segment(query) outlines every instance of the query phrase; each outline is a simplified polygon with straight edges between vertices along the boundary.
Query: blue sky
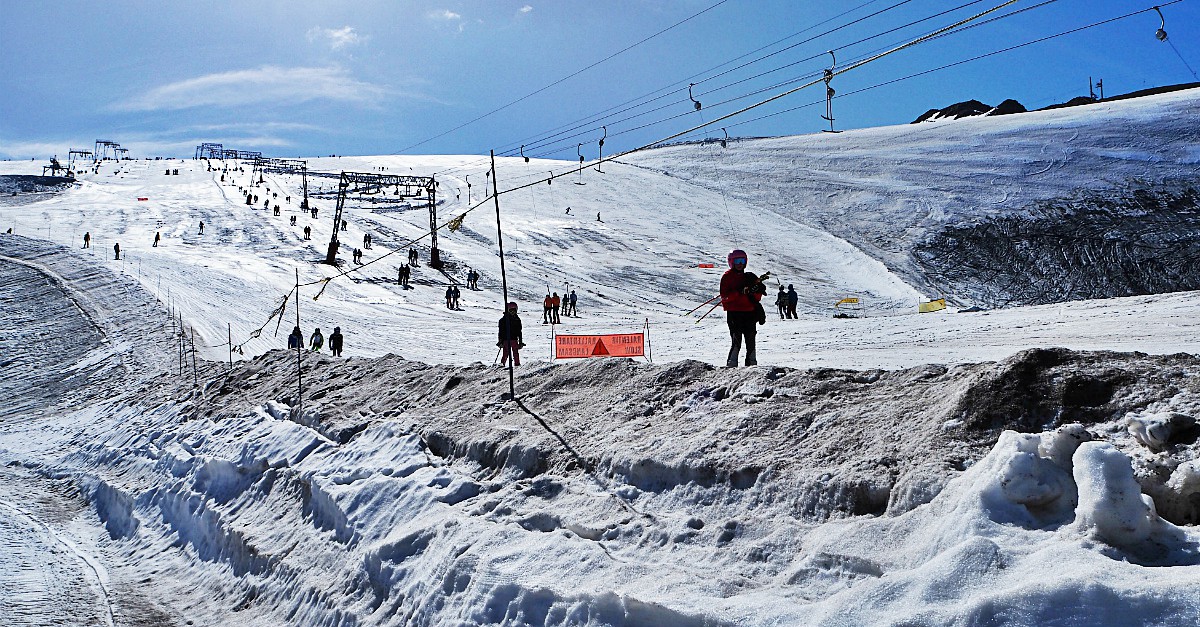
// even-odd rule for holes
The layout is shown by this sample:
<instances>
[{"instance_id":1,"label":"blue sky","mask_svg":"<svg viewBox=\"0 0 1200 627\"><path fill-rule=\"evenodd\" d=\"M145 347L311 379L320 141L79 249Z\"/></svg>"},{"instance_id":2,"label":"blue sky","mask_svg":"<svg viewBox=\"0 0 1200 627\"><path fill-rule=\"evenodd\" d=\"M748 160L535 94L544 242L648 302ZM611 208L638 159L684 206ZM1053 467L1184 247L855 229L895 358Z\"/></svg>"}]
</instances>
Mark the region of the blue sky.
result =
<instances>
[{"instance_id":1,"label":"blue sky","mask_svg":"<svg viewBox=\"0 0 1200 627\"><path fill-rule=\"evenodd\" d=\"M593 159L606 125L605 153L629 149L724 115L805 82L830 63L825 51L836 47L840 66L1000 4L1005 0L849 0L833 2L769 0L455 1L207 1L39 2L4 0L0 24L0 158L43 158L92 145L96 138L120 142L134 156L187 156L204 140L281 157L344 154L508 154L527 143L531 155L575 159L577 149ZM990 104L1013 97L1032 109L1087 94L1089 76L1104 79L1106 95L1197 80L1191 70L1200 70L1200 0L1164 5L1169 44L1155 40L1159 19L1153 12L856 94L852 92L933 68L1153 6L1137 0L1058 0L1037 8L1039 0L1021 0L993 15L1034 7L1022 13L914 47L834 78L836 119L839 129L907 123L928 109L974 98ZM755 136L812 133L824 128L824 87L815 86L716 125L709 135ZM703 109L695 112L686 94L689 82ZM885 34L879 34L925 18L932 19ZM841 25L835 33L800 42Z\"/></svg>"}]
</instances>

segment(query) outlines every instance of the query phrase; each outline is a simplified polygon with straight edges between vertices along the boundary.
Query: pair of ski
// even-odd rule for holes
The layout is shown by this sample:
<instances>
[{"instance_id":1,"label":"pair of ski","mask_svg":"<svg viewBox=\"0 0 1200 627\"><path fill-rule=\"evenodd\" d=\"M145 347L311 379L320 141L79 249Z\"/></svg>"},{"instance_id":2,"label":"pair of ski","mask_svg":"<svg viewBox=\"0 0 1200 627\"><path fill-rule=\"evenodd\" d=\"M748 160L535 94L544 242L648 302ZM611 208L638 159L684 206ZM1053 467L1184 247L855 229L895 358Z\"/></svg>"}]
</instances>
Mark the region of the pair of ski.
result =
<instances>
[{"instance_id":1,"label":"pair of ski","mask_svg":"<svg viewBox=\"0 0 1200 627\"><path fill-rule=\"evenodd\" d=\"M702 303L695 308L682 315L689 316L710 303L717 301L713 306L699 318L694 321L697 324L704 319L716 309L721 303L721 295L719 294ZM768 272L754 279L753 284L761 284L770 277L770 273Z\"/></svg>"}]
</instances>

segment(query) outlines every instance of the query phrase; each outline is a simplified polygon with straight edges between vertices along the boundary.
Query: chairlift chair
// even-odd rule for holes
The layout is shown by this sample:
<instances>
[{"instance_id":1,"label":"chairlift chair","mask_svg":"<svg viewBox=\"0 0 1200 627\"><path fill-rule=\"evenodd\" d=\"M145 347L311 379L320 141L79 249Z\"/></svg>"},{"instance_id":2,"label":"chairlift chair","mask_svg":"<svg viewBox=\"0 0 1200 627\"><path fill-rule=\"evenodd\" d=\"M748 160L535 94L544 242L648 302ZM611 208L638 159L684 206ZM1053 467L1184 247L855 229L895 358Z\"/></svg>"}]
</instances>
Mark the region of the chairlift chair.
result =
<instances>
[{"instance_id":1,"label":"chairlift chair","mask_svg":"<svg viewBox=\"0 0 1200 627\"><path fill-rule=\"evenodd\" d=\"M582 180L582 172L583 164L585 160L581 153L581 149L582 143L577 143L577 154L579 159L578 178L580 179L573 183L577 185L587 185Z\"/></svg>"},{"instance_id":2,"label":"chairlift chair","mask_svg":"<svg viewBox=\"0 0 1200 627\"><path fill-rule=\"evenodd\" d=\"M823 77L826 87L826 101L827 105L826 114L820 117L830 122L830 130L823 132L835 133L842 132L834 129L834 119L832 109L832 100L836 93L830 84L834 76L834 72L836 68L836 56L832 50L828 51L833 59L831 67L824 70Z\"/></svg>"},{"instance_id":3,"label":"chairlift chair","mask_svg":"<svg viewBox=\"0 0 1200 627\"><path fill-rule=\"evenodd\" d=\"M596 165L595 170L599 173L604 173L601 169L600 163L603 161L603 148L605 140L607 133L606 126L602 126L603 134L602 138L598 141L599 147L599 154L598 161Z\"/></svg>"}]
</instances>

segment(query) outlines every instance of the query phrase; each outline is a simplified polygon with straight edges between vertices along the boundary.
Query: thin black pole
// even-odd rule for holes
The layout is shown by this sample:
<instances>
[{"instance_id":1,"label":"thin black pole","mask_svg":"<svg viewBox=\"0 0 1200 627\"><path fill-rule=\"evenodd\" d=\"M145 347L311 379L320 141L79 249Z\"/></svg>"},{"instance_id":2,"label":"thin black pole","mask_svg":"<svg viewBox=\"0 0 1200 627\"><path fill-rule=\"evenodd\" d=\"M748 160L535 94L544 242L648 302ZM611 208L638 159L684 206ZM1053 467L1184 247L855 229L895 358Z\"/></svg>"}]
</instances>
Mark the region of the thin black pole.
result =
<instances>
[{"instance_id":1,"label":"thin black pole","mask_svg":"<svg viewBox=\"0 0 1200 627\"><path fill-rule=\"evenodd\" d=\"M304 342L304 337L302 332L297 347L297 371L298 393L296 408L296 416L300 417L302 409L302 400L303 392L301 366L301 361ZM295 302L296 316L296 327L298 330L300 326L299 299L299 286L298 267L295 271L296 278L295 287L296 304Z\"/></svg>"},{"instance_id":2,"label":"thin black pole","mask_svg":"<svg viewBox=\"0 0 1200 627\"><path fill-rule=\"evenodd\" d=\"M231 324L227 322L227 330L229 357L229 372L232 373L232 347Z\"/></svg>"},{"instance_id":3,"label":"thin black pole","mask_svg":"<svg viewBox=\"0 0 1200 627\"><path fill-rule=\"evenodd\" d=\"M194 326L191 330L191 346L192 360L194 379L194 386L198 388L198 379L196 351L195 343Z\"/></svg>"},{"instance_id":4,"label":"thin black pole","mask_svg":"<svg viewBox=\"0 0 1200 627\"><path fill-rule=\"evenodd\" d=\"M498 241L501 269L503 301L502 306L505 316L507 316L507 310L508 296L505 263L500 216L500 206L497 185L497 177L495 165L494 150L490 151L491 159L491 179L493 186L493 196L496 210ZM510 358L508 363L509 385L509 400L515 400L515 382L514 365L516 352L510 347ZM511 341L511 334L507 334L507 341Z\"/></svg>"},{"instance_id":5,"label":"thin black pole","mask_svg":"<svg viewBox=\"0 0 1200 627\"><path fill-rule=\"evenodd\" d=\"M182 377L184 368L184 331L181 313L179 313L179 376Z\"/></svg>"}]
</instances>

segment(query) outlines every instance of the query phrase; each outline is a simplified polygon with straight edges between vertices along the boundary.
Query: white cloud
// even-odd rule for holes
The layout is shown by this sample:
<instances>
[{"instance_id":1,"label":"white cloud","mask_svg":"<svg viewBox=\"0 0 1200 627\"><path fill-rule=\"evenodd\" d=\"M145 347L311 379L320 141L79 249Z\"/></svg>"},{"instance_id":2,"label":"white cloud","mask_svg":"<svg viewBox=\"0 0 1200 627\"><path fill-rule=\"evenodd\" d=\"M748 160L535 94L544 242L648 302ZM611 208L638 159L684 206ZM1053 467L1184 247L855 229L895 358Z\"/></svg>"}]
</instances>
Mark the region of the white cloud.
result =
<instances>
[{"instance_id":1,"label":"white cloud","mask_svg":"<svg viewBox=\"0 0 1200 627\"><path fill-rule=\"evenodd\" d=\"M330 100L375 105L387 94L386 88L352 79L344 69L336 67L317 68L264 66L260 68L212 74L160 86L128 101L114 105L117 110L144 111L187 108L201 106L232 106L260 103L292 104L316 100Z\"/></svg>"},{"instance_id":2,"label":"white cloud","mask_svg":"<svg viewBox=\"0 0 1200 627\"><path fill-rule=\"evenodd\" d=\"M229 146L243 149L276 148L288 148L295 144L286 138L267 133L242 132L198 135L194 133L184 139L167 137L189 133L183 128L161 133L122 135L121 146L129 150L128 156L135 158L162 156L185 156L192 155L196 146L204 142L219 142ZM70 149L92 150L94 143L92 139L76 138L72 140L13 142L0 139L0 158L23 160L36 157L39 165L51 156L56 154L65 165Z\"/></svg>"},{"instance_id":3,"label":"white cloud","mask_svg":"<svg viewBox=\"0 0 1200 627\"><path fill-rule=\"evenodd\" d=\"M440 19L450 21L463 19L461 15L448 9L446 10L436 11L430 14L430 17L434 19Z\"/></svg>"},{"instance_id":4,"label":"white cloud","mask_svg":"<svg viewBox=\"0 0 1200 627\"><path fill-rule=\"evenodd\" d=\"M332 50L340 50L348 46L355 45L364 42L366 38L358 34L352 26L345 26L338 29L315 27L309 30L306 35L309 42L322 41L328 44Z\"/></svg>"},{"instance_id":5,"label":"white cloud","mask_svg":"<svg viewBox=\"0 0 1200 627\"><path fill-rule=\"evenodd\" d=\"M533 11L533 7L529 5L524 5L518 10L522 13L528 13L532 11Z\"/></svg>"},{"instance_id":6,"label":"white cloud","mask_svg":"<svg viewBox=\"0 0 1200 627\"><path fill-rule=\"evenodd\" d=\"M78 140L74 143L70 142L34 141L11 141L0 139L0 158L7 159L17 159L21 160L35 158L47 159L51 156L58 155L65 164L70 149L81 149L92 150L93 140Z\"/></svg>"}]
</instances>

